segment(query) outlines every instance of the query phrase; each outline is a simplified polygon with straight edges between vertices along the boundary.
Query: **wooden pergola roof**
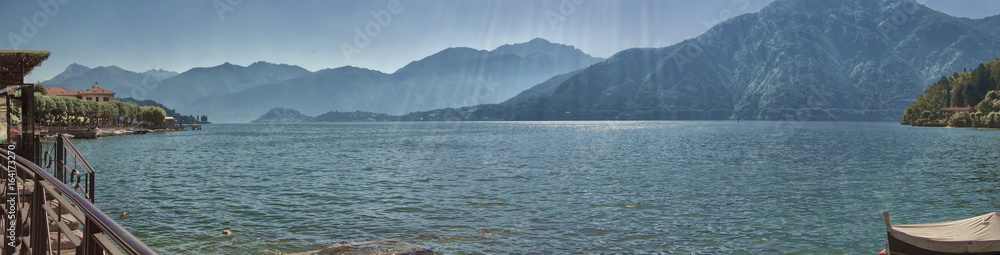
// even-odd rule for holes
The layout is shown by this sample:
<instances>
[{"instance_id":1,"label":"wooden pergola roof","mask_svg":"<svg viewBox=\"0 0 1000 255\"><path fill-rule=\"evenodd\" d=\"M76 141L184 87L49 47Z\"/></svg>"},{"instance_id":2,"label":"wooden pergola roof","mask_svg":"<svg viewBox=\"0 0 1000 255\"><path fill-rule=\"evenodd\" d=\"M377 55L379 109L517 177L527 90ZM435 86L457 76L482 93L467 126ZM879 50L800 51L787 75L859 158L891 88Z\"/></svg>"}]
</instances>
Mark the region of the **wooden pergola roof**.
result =
<instances>
[{"instance_id":1,"label":"wooden pergola roof","mask_svg":"<svg viewBox=\"0 0 1000 255\"><path fill-rule=\"evenodd\" d=\"M29 74L33 69L33 68L38 66L49 57L50 52L46 51L7 50L0 50L0 85L21 85L23 81L23 77Z\"/></svg>"}]
</instances>

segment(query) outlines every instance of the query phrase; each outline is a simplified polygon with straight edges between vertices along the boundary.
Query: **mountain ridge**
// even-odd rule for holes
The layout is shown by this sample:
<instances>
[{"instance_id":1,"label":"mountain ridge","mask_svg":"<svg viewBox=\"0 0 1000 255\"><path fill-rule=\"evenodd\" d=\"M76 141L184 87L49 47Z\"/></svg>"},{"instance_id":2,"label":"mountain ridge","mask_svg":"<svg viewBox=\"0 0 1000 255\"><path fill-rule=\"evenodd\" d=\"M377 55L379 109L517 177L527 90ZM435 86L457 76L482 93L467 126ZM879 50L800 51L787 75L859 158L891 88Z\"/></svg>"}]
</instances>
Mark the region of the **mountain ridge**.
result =
<instances>
[{"instance_id":1,"label":"mountain ridge","mask_svg":"<svg viewBox=\"0 0 1000 255\"><path fill-rule=\"evenodd\" d=\"M410 63L391 74L378 71L348 66L322 70L293 79L260 85L234 93L203 98L185 107L190 111L197 109L210 116L230 115L228 121L245 122L255 118L262 112L275 108L301 109L304 114L316 116L328 111L357 111L401 114L413 111L501 102L512 97L536 84L556 75L585 67L599 60L569 46L555 44L543 39L535 39L532 46L525 43L498 47L514 51L529 53L524 57L514 53L485 51L464 47L449 48Z\"/></svg>"},{"instance_id":2,"label":"mountain ridge","mask_svg":"<svg viewBox=\"0 0 1000 255\"><path fill-rule=\"evenodd\" d=\"M911 96L941 75L991 60L1000 55L1000 42L994 32L981 30L971 23L987 24L994 20L964 21L909 0L849 1L776 0L756 13L744 14L717 24L702 35L663 48L640 48L624 50L568 79L549 93L515 103L416 113L408 115L412 119L438 119L442 116L453 116L451 120L474 119L541 120L694 119L829 120L859 120L896 121L912 100Z\"/></svg>"},{"instance_id":3,"label":"mountain ridge","mask_svg":"<svg viewBox=\"0 0 1000 255\"><path fill-rule=\"evenodd\" d=\"M127 70L114 65L108 66L100 66L93 68L74 63L67 66L64 72L57 75L51 79L41 82L44 85L48 87L61 87L72 90L86 90L96 83L101 87L117 93L118 97L128 97L134 89L144 84L155 83L159 81L176 75L178 73L161 70L149 70L141 73Z\"/></svg>"}]
</instances>

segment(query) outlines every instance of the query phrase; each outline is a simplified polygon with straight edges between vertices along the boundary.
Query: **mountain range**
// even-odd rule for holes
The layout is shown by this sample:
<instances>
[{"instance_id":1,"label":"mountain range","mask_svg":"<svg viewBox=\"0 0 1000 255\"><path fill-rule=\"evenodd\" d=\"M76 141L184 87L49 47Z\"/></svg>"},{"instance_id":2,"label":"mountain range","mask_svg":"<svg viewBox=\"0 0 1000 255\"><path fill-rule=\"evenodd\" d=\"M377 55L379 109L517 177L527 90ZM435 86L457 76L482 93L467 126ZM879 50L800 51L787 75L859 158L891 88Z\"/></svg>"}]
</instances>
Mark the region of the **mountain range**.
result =
<instances>
[{"instance_id":1,"label":"mountain range","mask_svg":"<svg viewBox=\"0 0 1000 255\"><path fill-rule=\"evenodd\" d=\"M177 75L179 73L162 70L149 70L141 73L125 70L116 66L101 66L92 68L77 64L71 64L61 73L48 80L41 83L48 87L62 87L71 90L86 90L96 83L101 87L119 93L117 94L130 93L134 89L144 84L152 84Z\"/></svg>"},{"instance_id":2,"label":"mountain range","mask_svg":"<svg viewBox=\"0 0 1000 255\"><path fill-rule=\"evenodd\" d=\"M555 44L542 39L535 39L525 43L504 45L490 51L467 48L449 48L422 59L412 62L391 74L349 66L312 72L297 66L259 62L246 67L226 63L215 67L195 68L179 74L165 75L158 73L143 74L121 70L114 73L105 72L93 74L87 68L73 64L63 73L44 83L48 86L66 86L64 84L83 84L87 86L98 80L100 85L108 90L129 92L128 96L140 99L152 99L183 112L209 115L216 122L245 122L272 108L283 107L299 109L313 115L333 110L381 112L399 114L415 111L501 102L555 75L584 68L604 59L592 57L571 46ZM106 81L123 81L110 84Z\"/></svg>"},{"instance_id":3,"label":"mountain range","mask_svg":"<svg viewBox=\"0 0 1000 255\"><path fill-rule=\"evenodd\" d=\"M293 108L312 116L329 111L359 111L398 114L421 111L406 115L402 119L580 120L653 119L861 120L896 121L921 90L941 77L1000 57L1000 16L974 19L952 17L911 0L775 0L758 12L741 15L719 23L701 35L667 47L626 49L605 60L594 58L573 47L536 39L525 43L501 46L491 51L452 47L406 65L392 74L349 66L312 72L294 66L259 63L246 67L227 64L209 68L194 69L159 81L148 97L176 107L179 111L210 115L215 122L247 121L272 108ZM88 72L78 68L67 68L66 76Z\"/></svg>"},{"instance_id":4,"label":"mountain range","mask_svg":"<svg viewBox=\"0 0 1000 255\"><path fill-rule=\"evenodd\" d=\"M757 12L734 17L715 26L700 36L663 48L628 49L615 54L607 60L591 66L554 86L549 82L533 89L532 95L500 104L423 112L406 115L404 119L438 120L443 119L571 120L638 119L717 119L898 121L915 96L939 78L993 59L1000 55L1000 37L997 16L980 19L955 18L910 0L776 0Z\"/></svg>"},{"instance_id":5,"label":"mountain range","mask_svg":"<svg viewBox=\"0 0 1000 255\"><path fill-rule=\"evenodd\" d=\"M281 107L301 110L304 114L316 115L329 111L360 111L399 114L417 111L501 102L555 75L584 68L603 59L592 57L573 47L549 42L543 39L535 39L525 43L501 46L492 51L479 50L468 48L449 48L417 61L412 62L391 74L368 69L348 66L322 70L293 79L262 85L235 93L202 98L190 105L190 109L199 109L218 120L224 115L230 120L245 121L252 119L271 108Z\"/></svg>"}]
</instances>

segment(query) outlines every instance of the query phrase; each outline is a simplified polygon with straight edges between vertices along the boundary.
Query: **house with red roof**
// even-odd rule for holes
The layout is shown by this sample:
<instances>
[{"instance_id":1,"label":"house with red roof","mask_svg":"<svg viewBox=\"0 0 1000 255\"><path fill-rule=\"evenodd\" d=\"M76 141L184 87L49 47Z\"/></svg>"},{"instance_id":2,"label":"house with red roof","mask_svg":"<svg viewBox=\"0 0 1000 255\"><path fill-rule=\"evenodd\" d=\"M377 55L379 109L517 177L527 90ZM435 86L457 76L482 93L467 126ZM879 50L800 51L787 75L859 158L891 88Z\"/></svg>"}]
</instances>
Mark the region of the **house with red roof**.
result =
<instances>
[{"instance_id":1,"label":"house with red roof","mask_svg":"<svg viewBox=\"0 0 1000 255\"><path fill-rule=\"evenodd\" d=\"M92 87L92 88L85 91L72 90L68 90L64 88L58 87L54 87L46 88L48 95L68 97L98 102L108 102L114 100L115 93L99 87L98 87L96 82Z\"/></svg>"}]
</instances>

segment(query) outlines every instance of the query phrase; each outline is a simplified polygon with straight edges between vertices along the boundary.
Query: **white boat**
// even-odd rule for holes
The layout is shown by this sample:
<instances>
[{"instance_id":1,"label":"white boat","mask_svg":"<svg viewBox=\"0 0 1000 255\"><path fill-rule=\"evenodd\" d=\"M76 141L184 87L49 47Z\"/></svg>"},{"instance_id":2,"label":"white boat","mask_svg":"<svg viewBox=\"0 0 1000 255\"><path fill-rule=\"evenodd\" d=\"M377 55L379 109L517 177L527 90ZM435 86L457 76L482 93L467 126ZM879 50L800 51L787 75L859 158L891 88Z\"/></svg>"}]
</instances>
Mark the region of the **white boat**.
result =
<instances>
[{"instance_id":1,"label":"white boat","mask_svg":"<svg viewBox=\"0 0 1000 255\"><path fill-rule=\"evenodd\" d=\"M48 140L53 140L57 139L59 134L49 134L51 135L47 135L43 136L43 139ZM65 136L70 139L75 137L75 136L68 134L62 134Z\"/></svg>"},{"instance_id":2,"label":"white boat","mask_svg":"<svg viewBox=\"0 0 1000 255\"><path fill-rule=\"evenodd\" d=\"M883 212L888 235L886 247L880 254L987 254L1000 254L1000 213L994 212L966 219L946 222L923 224L899 225L891 225L888 212Z\"/></svg>"}]
</instances>

